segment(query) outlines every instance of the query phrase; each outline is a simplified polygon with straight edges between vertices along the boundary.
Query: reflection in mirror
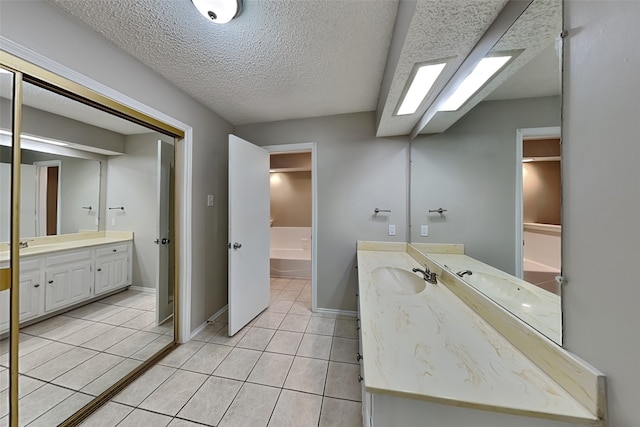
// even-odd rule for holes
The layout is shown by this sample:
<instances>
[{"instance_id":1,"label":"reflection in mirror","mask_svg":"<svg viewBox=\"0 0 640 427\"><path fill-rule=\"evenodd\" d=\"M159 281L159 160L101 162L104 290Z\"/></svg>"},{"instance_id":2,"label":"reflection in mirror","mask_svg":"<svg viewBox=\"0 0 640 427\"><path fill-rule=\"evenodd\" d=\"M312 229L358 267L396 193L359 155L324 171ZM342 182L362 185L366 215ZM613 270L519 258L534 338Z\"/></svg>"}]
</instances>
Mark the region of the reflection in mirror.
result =
<instances>
[{"instance_id":1,"label":"reflection in mirror","mask_svg":"<svg viewBox=\"0 0 640 427\"><path fill-rule=\"evenodd\" d=\"M153 242L159 238L173 239L173 166L160 168L158 145L160 140L165 141L164 155L172 159L174 142L172 138L29 83L23 83L22 163L20 261L20 400L31 410L19 412L20 424L57 425L174 341L173 312L174 270L170 265L174 259L174 244L160 245ZM7 328L0 324L0 378L7 366ZM3 80L0 103L2 139L10 132L4 112L10 100L5 97L6 86ZM0 249L1 262L6 264L8 249L3 212ZM2 205L5 209L5 167L2 163ZM3 163L8 148L0 147ZM0 421L6 414L6 407L1 406Z\"/></svg>"},{"instance_id":2,"label":"reflection in mirror","mask_svg":"<svg viewBox=\"0 0 640 427\"><path fill-rule=\"evenodd\" d=\"M456 111L440 111L411 144L411 241L453 272L469 270L473 273L461 278L557 343L562 344L560 290L554 278L560 275L559 196L559 155L561 84L559 36L561 32L561 0L535 0L491 50L490 56L512 51L518 53L508 64ZM535 173L523 172L523 155L534 157L528 150L540 150L544 144L555 145L553 154L537 154L540 166ZM432 254L427 243L454 243L463 245L464 253ZM439 208L447 209L444 213L428 212Z\"/></svg>"}]
</instances>

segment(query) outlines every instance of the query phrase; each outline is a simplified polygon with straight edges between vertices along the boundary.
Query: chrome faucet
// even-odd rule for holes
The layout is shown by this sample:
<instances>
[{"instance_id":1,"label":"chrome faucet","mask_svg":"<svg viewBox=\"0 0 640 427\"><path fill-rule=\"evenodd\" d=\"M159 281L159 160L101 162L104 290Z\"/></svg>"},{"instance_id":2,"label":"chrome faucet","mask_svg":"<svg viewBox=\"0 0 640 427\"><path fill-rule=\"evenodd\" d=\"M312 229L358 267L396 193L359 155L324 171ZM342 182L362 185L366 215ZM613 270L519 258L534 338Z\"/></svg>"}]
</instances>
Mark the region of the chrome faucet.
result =
<instances>
[{"instance_id":1,"label":"chrome faucet","mask_svg":"<svg viewBox=\"0 0 640 427\"><path fill-rule=\"evenodd\" d=\"M423 274L424 276L424 280L429 283L433 284L437 284L437 280L436 273L429 270L428 265L425 265L425 269L423 270L419 268L413 268L412 271L415 272L419 272Z\"/></svg>"},{"instance_id":2,"label":"chrome faucet","mask_svg":"<svg viewBox=\"0 0 640 427\"><path fill-rule=\"evenodd\" d=\"M33 241L33 239L29 240L19 241L19 243L18 248L20 249L24 248L28 248L29 247L28 243L31 241ZM8 243L9 248L11 248L11 242Z\"/></svg>"},{"instance_id":3,"label":"chrome faucet","mask_svg":"<svg viewBox=\"0 0 640 427\"><path fill-rule=\"evenodd\" d=\"M459 277L463 277L465 274L470 275L472 275L473 274L471 270L463 270L456 273Z\"/></svg>"}]
</instances>

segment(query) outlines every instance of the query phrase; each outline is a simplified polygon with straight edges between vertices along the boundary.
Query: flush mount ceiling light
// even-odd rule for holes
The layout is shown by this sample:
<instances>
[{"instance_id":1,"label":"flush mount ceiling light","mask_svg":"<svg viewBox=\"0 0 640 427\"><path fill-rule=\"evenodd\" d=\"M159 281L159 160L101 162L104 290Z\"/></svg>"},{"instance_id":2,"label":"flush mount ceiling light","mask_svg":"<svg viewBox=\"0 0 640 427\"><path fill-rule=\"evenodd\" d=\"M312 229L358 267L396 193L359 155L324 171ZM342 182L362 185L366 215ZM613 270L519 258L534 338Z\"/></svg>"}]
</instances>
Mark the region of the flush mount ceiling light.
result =
<instances>
[{"instance_id":1,"label":"flush mount ceiling light","mask_svg":"<svg viewBox=\"0 0 640 427\"><path fill-rule=\"evenodd\" d=\"M414 114L423 101L440 74L446 65L446 61L445 63L431 64L419 66L418 70L415 73L410 85L404 96L401 104L397 111L396 115L405 115Z\"/></svg>"},{"instance_id":2,"label":"flush mount ceiling light","mask_svg":"<svg viewBox=\"0 0 640 427\"><path fill-rule=\"evenodd\" d=\"M243 0L191 0L201 14L206 18L211 21L218 24L224 24L229 22L241 13L243 4Z\"/></svg>"},{"instance_id":3,"label":"flush mount ceiling light","mask_svg":"<svg viewBox=\"0 0 640 427\"><path fill-rule=\"evenodd\" d=\"M493 76L497 72L513 57L511 56L496 56L492 57L487 57L483 58L465 80L458 87L455 91L440 108L439 111L453 111L457 110Z\"/></svg>"}]
</instances>

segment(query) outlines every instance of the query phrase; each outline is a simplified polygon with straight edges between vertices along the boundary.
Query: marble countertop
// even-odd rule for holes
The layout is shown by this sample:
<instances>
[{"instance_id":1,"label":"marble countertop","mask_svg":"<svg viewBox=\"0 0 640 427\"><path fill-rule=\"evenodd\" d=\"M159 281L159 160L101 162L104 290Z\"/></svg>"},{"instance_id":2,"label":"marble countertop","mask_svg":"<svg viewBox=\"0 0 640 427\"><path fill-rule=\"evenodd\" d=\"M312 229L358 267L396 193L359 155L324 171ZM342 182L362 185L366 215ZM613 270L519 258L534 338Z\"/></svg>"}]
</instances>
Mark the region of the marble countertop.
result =
<instances>
[{"instance_id":1,"label":"marble countertop","mask_svg":"<svg viewBox=\"0 0 640 427\"><path fill-rule=\"evenodd\" d=\"M24 240L33 240L28 242L29 247L20 249L20 257L25 258L31 256L46 254L62 251L107 244L131 241L133 238L133 232L123 231L99 231L95 232L87 232L55 236L51 236L29 239ZM9 249L7 244L4 243L0 245L0 262L9 261Z\"/></svg>"},{"instance_id":2,"label":"marble countertop","mask_svg":"<svg viewBox=\"0 0 640 427\"><path fill-rule=\"evenodd\" d=\"M463 280L488 296L542 333L556 342L562 342L561 300L559 296L516 277L510 275L498 269L463 254L445 254L428 252L424 253L438 264L454 272L470 269L476 275L464 276ZM526 296L519 298L510 293L503 292L499 289L485 289L481 283L476 280L478 273L484 273L501 279L510 284L514 284L532 295L532 301Z\"/></svg>"},{"instance_id":3,"label":"marble countertop","mask_svg":"<svg viewBox=\"0 0 640 427\"><path fill-rule=\"evenodd\" d=\"M364 383L367 391L493 411L590 424L595 424L597 418L547 375L454 294L442 283L435 285L427 283L425 290L413 295L394 294L383 290L384 284L374 282L371 275L378 267L396 267L410 272L413 267L423 268L408 253L396 250L363 250L361 246L357 253L358 261L360 317L362 338Z\"/></svg>"}]
</instances>

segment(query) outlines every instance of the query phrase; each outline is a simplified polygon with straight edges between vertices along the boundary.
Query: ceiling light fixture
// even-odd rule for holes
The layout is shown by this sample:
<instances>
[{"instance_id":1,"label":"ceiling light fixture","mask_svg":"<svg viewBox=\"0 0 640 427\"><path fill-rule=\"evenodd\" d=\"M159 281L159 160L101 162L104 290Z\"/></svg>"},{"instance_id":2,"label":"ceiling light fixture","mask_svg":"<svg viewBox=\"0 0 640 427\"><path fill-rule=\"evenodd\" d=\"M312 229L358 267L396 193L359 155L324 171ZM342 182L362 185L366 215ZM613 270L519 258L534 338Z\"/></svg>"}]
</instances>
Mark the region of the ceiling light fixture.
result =
<instances>
[{"instance_id":1,"label":"ceiling light fixture","mask_svg":"<svg viewBox=\"0 0 640 427\"><path fill-rule=\"evenodd\" d=\"M420 66L414 76L408 89L405 94L401 104L397 111L396 116L414 114L421 104L442 71L446 65L446 63L439 63Z\"/></svg>"},{"instance_id":2,"label":"ceiling light fixture","mask_svg":"<svg viewBox=\"0 0 640 427\"><path fill-rule=\"evenodd\" d=\"M224 24L229 22L241 13L243 5L243 0L191 0L201 14L206 18L211 21L218 24Z\"/></svg>"},{"instance_id":3,"label":"ceiling light fixture","mask_svg":"<svg viewBox=\"0 0 640 427\"><path fill-rule=\"evenodd\" d=\"M496 73L513 57L511 56L495 56L493 57L487 57L483 58L469 75L458 87L455 91L439 109L439 111L456 111L491 78Z\"/></svg>"}]
</instances>

